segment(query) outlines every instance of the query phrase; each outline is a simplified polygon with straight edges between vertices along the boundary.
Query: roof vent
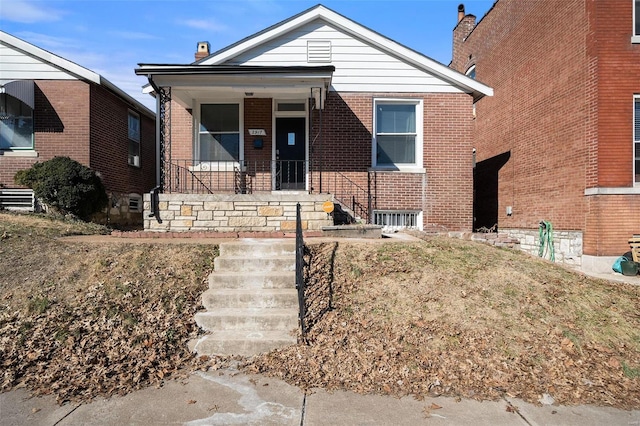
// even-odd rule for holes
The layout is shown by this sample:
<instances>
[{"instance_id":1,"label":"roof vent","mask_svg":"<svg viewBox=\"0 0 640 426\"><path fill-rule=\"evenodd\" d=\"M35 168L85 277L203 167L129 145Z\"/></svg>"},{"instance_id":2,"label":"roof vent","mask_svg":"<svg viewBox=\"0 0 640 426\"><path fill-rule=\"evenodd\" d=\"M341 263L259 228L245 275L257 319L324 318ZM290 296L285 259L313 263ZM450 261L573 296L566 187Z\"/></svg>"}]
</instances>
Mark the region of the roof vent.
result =
<instances>
[{"instance_id":1,"label":"roof vent","mask_svg":"<svg viewBox=\"0 0 640 426\"><path fill-rule=\"evenodd\" d=\"M307 43L307 63L330 63L332 54L331 49L331 40L309 40Z\"/></svg>"}]
</instances>

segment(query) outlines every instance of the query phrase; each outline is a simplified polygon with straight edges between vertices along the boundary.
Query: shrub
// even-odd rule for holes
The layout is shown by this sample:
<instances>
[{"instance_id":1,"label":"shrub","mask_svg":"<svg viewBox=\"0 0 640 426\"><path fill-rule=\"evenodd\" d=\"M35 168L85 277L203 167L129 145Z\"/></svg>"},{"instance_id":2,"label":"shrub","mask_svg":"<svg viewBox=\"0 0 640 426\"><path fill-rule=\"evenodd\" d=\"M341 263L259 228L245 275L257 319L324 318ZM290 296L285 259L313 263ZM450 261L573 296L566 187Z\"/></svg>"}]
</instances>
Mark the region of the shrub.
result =
<instances>
[{"instance_id":1,"label":"shrub","mask_svg":"<svg viewBox=\"0 0 640 426\"><path fill-rule=\"evenodd\" d=\"M35 196L42 202L55 211L64 214L72 214L87 220L90 215L103 209L109 203L105 188L101 180L94 171L67 157L54 157L53 159L40 163L34 164L31 168L17 172L14 178L16 183L33 189Z\"/></svg>"}]
</instances>

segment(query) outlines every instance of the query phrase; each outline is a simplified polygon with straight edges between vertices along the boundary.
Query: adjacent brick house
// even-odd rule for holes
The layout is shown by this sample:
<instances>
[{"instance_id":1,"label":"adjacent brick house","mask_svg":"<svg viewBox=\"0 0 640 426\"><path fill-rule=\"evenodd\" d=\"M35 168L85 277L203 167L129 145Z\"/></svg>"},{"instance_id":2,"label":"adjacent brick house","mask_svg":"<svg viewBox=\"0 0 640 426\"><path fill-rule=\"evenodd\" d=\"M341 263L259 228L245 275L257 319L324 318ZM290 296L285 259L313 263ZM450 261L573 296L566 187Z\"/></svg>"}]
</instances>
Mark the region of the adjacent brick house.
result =
<instances>
[{"instance_id":1,"label":"adjacent brick house","mask_svg":"<svg viewBox=\"0 0 640 426\"><path fill-rule=\"evenodd\" d=\"M32 191L15 186L14 176L17 171L31 167L34 163L47 160L57 156L68 156L99 173L109 194L111 206L99 220L125 224L142 223L142 195L154 187L156 178L155 114L98 74L8 34L0 31L0 110L1 116L0 139L0 207L34 209Z\"/></svg>"},{"instance_id":2,"label":"adjacent brick house","mask_svg":"<svg viewBox=\"0 0 640 426\"><path fill-rule=\"evenodd\" d=\"M459 9L459 22L453 32L453 51L452 68L477 78L493 87L496 94L477 103L474 131L474 145L477 151L475 177L475 228L498 226L501 232L507 232L520 238L522 247L537 253L539 221L546 220L553 224L556 237L556 258L594 270L610 270L612 259L629 250L628 239L640 229L640 0L573 0L560 2L553 0L528 1L498 0L477 25L475 15L465 15L463 4Z\"/></svg>"},{"instance_id":3,"label":"adjacent brick house","mask_svg":"<svg viewBox=\"0 0 640 426\"><path fill-rule=\"evenodd\" d=\"M157 204L156 219L145 221L146 230L280 231L290 226L294 202L303 201L303 217L309 229L317 229L328 222L321 205L331 199L365 221L393 228L409 227L447 231L472 231L472 103L492 93L492 89L320 5L318 5L210 55L208 42L197 43L196 62L189 64L141 64L135 73L149 77L149 90L159 97L158 128L161 149L160 184L163 191ZM251 205L275 207L260 210Z\"/></svg>"}]
</instances>

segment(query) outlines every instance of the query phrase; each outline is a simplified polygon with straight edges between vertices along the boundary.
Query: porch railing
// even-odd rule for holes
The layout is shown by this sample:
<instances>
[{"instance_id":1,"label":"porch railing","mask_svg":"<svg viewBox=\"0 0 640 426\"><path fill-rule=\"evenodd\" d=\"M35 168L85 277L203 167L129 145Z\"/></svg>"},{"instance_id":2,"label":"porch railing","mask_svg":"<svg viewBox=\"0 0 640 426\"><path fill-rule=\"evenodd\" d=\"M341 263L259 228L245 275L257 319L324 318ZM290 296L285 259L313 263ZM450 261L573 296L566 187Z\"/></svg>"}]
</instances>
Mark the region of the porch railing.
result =
<instances>
[{"instance_id":1,"label":"porch railing","mask_svg":"<svg viewBox=\"0 0 640 426\"><path fill-rule=\"evenodd\" d=\"M195 193L199 194L216 193L229 193L248 194L256 192L266 192L274 190L304 190L307 167L307 161L268 160L256 161L247 160L231 162L222 161L172 160L166 178L165 193Z\"/></svg>"},{"instance_id":2,"label":"porch railing","mask_svg":"<svg viewBox=\"0 0 640 426\"><path fill-rule=\"evenodd\" d=\"M345 175L339 172L332 172L332 176L324 181L325 183L327 192L333 194L335 199L353 212L354 216L358 217L369 223L372 221L370 216L374 202L370 190L363 187Z\"/></svg>"}]
</instances>

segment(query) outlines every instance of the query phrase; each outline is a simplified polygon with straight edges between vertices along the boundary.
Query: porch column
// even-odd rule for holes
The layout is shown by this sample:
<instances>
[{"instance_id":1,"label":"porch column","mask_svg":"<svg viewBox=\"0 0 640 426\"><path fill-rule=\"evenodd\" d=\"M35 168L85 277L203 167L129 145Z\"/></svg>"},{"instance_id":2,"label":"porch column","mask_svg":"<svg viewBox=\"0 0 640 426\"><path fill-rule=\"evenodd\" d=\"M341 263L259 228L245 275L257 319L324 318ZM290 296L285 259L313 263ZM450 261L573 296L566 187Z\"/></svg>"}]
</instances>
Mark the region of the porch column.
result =
<instances>
[{"instance_id":1,"label":"porch column","mask_svg":"<svg viewBox=\"0 0 640 426\"><path fill-rule=\"evenodd\" d=\"M157 118L157 127L159 146L159 160L158 164L159 170L159 185L162 192L172 192L171 189L171 87L161 87L157 89L159 108L158 107L159 114Z\"/></svg>"}]
</instances>

